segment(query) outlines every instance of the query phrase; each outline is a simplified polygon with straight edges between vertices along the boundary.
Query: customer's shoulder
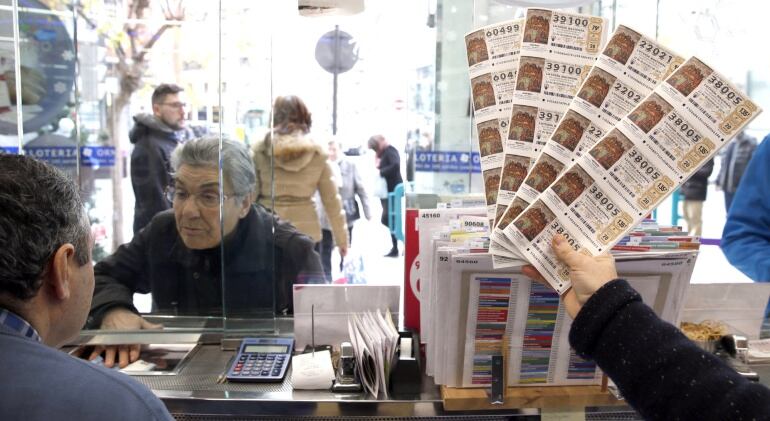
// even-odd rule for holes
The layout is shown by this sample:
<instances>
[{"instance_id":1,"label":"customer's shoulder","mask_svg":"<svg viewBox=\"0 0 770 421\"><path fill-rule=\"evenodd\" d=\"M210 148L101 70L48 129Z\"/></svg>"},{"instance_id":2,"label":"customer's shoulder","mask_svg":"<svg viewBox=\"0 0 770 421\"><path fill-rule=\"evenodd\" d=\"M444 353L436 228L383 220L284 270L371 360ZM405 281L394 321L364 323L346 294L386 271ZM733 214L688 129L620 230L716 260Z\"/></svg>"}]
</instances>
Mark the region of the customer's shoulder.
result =
<instances>
[{"instance_id":1,"label":"customer's shoulder","mask_svg":"<svg viewBox=\"0 0 770 421\"><path fill-rule=\"evenodd\" d=\"M115 419L169 419L168 413L160 400L146 387L124 373L104 368L28 339L6 334L0 334L0 367L6 381L0 387L1 400L12 397L20 390L28 391L36 390L34 395L37 402L36 415L30 419L37 419L43 414L56 412L65 417L76 414L80 415L82 419L99 419L103 414ZM12 408L20 403L6 402L2 406ZM70 406L63 410L60 403L65 403ZM5 390L5 386L11 386L14 390ZM109 403L105 408L105 401Z\"/></svg>"}]
</instances>

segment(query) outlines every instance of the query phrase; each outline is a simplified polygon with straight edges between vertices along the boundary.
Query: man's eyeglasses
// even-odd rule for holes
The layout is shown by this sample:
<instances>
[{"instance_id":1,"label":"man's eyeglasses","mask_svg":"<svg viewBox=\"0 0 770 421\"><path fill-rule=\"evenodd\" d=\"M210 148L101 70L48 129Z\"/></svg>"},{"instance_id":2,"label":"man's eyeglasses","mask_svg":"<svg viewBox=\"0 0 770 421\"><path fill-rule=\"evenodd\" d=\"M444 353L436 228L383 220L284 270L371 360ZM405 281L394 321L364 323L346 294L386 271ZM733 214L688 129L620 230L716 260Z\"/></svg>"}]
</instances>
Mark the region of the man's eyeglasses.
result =
<instances>
[{"instance_id":1,"label":"man's eyeglasses","mask_svg":"<svg viewBox=\"0 0 770 421\"><path fill-rule=\"evenodd\" d=\"M161 103L161 105L166 105L176 109L180 109L185 108L187 107L187 103L181 102L173 102L169 103Z\"/></svg>"},{"instance_id":2,"label":"man's eyeglasses","mask_svg":"<svg viewBox=\"0 0 770 421\"><path fill-rule=\"evenodd\" d=\"M193 194L186 191L177 189L172 186L168 186L165 191L165 195L168 201L173 204L180 204L185 202L193 195L197 204L202 207L209 208L215 208L219 206L220 200L220 194L216 191L205 191ZM224 201L228 200L230 198L237 197L237 195L228 195L223 195Z\"/></svg>"}]
</instances>

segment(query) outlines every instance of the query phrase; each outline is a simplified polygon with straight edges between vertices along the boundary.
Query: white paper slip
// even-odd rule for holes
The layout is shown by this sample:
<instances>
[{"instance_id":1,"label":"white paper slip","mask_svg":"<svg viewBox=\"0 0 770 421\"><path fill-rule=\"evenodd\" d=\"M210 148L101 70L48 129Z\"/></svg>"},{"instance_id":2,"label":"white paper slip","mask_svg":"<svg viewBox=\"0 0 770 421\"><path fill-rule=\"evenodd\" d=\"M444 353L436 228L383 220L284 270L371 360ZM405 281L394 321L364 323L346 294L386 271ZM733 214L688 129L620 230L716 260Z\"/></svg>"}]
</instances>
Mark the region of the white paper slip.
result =
<instances>
[{"instance_id":1,"label":"white paper slip","mask_svg":"<svg viewBox=\"0 0 770 421\"><path fill-rule=\"evenodd\" d=\"M747 357L750 362L766 361L770 360L770 339L762 339L760 340L750 340L748 344L748 352Z\"/></svg>"},{"instance_id":2,"label":"white paper slip","mask_svg":"<svg viewBox=\"0 0 770 421\"><path fill-rule=\"evenodd\" d=\"M134 373L139 372L148 372L153 370L156 366L156 364L142 360L138 360L123 368L121 371Z\"/></svg>"},{"instance_id":3,"label":"white paper slip","mask_svg":"<svg viewBox=\"0 0 770 421\"><path fill-rule=\"evenodd\" d=\"M328 350L311 353L300 354L292 357L292 385L294 389L314 390L330 388L335 377L331 359L331 355Z\"/></svg>"}]
</instances>

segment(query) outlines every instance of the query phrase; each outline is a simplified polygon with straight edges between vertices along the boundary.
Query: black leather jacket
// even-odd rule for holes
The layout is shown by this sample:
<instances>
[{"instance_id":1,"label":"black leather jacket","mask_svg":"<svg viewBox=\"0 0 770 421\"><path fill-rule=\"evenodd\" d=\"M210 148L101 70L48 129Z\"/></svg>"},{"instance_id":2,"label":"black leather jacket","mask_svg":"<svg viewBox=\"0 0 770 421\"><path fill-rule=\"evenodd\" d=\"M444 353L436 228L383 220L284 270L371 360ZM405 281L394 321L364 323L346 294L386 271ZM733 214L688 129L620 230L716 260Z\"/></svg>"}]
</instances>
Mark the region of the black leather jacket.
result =
<instances>
[{"instance_id":1,"label":"black leather jacket","mask_svg":"<svg viewBox=\"0 0 770 421\"><path fill-rule=\"evenodd\" d=\"M136 311L133 302L133 293L152 293L154 313L180 315L222 316L223 295L227 317L253 315L258 311L291 312L292 304L292 284L297 283L313 283L324 278L319 255L313 250L314 242L307 236L300 233L291 225L259 206L253 205L249 214L240 221L234 231L224 241L224 258L225 286L221 283L222 254L220 247L204 250L192 250L185 247L177 231L173 211L166 211L156 215L148 226L137 234L130 242L119 247L115 253L95 265L95 290L87 327L96 328L100 326L103 315L111 308L119 306Z\"/></svg>"},{"instance_id":2,"label":"black leather jacket","mask_svg":"<svg viewBox=\"0 0 770 421\"><path fill-rule=\"evenodd\" d=\"M135 197L135 213L133 225L134 234L138 233L141 229L149 223L155 214L170 208L170 204L164 196L165 189L171 182L170 156L184 136L185 131L174 131L151 114L140 114L134 117L135 124L129 134L129 138L134 147L131 157L131 179Z\"/></svg>"}]
</instances>

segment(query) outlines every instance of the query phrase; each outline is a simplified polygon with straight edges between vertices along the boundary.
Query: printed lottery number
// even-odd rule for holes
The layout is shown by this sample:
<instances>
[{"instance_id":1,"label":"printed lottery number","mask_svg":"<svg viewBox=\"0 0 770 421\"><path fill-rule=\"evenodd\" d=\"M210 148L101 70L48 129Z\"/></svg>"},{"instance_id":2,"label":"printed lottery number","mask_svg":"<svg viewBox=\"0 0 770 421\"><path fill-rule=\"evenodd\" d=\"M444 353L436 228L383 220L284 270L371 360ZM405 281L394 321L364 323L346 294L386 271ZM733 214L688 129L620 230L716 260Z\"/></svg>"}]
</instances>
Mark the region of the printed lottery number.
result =
<instances>
[{"instance_id":1,"label":"printed lottery number","mask_svg":"<svg viewBox=\"0 0 770 421\"><path fill-rule=\"evenodd\" d=\"M554 14L552 22L562 24L575 26L582 27L587 27L589 22L587 18L583 18L576 16L569 16Z\"/></svg>"},{"instance_id":2,"label":"printed lottery number","mask_svg":"<svg viewBox=\"0 0 770 421\"><path fill-rule=\"evenodd\" d=\"M629 155L629 156L642 172L646 174L652 178L652 180L656 180L660 177L660 173L639 153L634 149L633 149Z\"/></svg>"},{"instance_id":3,"label":"printed lottery number","mask_svg":"<svg viewBox=\"0 0 770 421\"><path fill-rule=\"evenodd\" d=\"M639 103L641 99L641 95L617 82L614 87L614 88L620 95L625 96L630 99L635 103Z\"/></svg>"},{"instance_id":4,"label":"printed lottery number","mask_svg":"<svg viewBox=\"0 0 770 421\"><path fill-rule=\"evenodd\" d=\"M612 217L616 216L621 212L610 200L605 194L594 185L588 192L592 195L599 205L603 206L608 212L610 212Z\"/></svg>"},{"instance_id":5,"label":"printed lottery number","mask_svg":"<svg viewBox=\"0 0 770 421\"><path fill-rule=\"evenodd\" d=\"M565 74L571 74L580 75L582 71L581 67L576 66L557 63L548 62L546 65L546 70L550 71L559 72Z\"/></svg>"},{"instance_id":6,"label":"printed lottery number","mask_svg":"<svg viewBox=\"0 0 770 421\"><path fill-rule=\"evenodd\" d=\"M514 24L512 25L508 25L497 28L491 29L486 32L486 36L488 37L501 35L508 34L515 32L519 32L519 24Z\"/></svg>"},{"instance_id":7,"label":"printed lottery number","mask_svg":"<svg viewBox=\"0 0 770 421\"><path fill-rule=\"evenodd\" d=\"M740 96L726 84L720 79L717 76L713 75L709 78L708 82L714 86L717 90L717 91L723 95L730 101L735 105L741 104L744 99Z\"/></svg>"},{"instance_id":8,"label":"printed lottery number","mask_svg":"<svg viewBox=\"0 0 770 421\"><path fill-rule=\"evenodd\" d=\"M511 71L507 72L504 72L497 74L494 75L493 80L496 82L500 81L504 81L507 79L513 79L515 78L515 74Z\"/></svg>"},{"instance_id":9,"label":"printed lottery number","mask_svg":"<svg viewBox=\"0 0 770 421\"><path fill-rule=\"evenodd\" d=\"M690 127L689 124L680 117L673 111L668 118L680 131L683 134L694 142L700 142L701 136L695 132L695 130Z\"/></svg>"},{"instance_id":10,"label":"printed lottery number","mask_svg":"<svg viewBox=\"0 0 770 421\"><path fill-rule=\"evenodd\" d=\"M575 251L579 251L579 246L576 240L557 222L553 222L550 229L553 229L557 235L561 235L565 238L567 242Z\"/></svg>"},{"instance_id":11,"label":"printed lottery number","mask_svg":"<svg viewBox=\"0 0 770 421\"><path fill-rule=\"evenodd\" d=\"M559 120L560 115L557 113L540 111L538 115L538 119L542 121L553 121L555 122Z\"/></svg>"},{"instance_id":12,"label":"printed lottery number","mask_svg":"<svg viewBox=\"0 0 770 421\"><path fill-rule=\"evenodd\" d=\"M655 45L650 43L645 40L641 40L639 44L639 48L644 50L653 56L663 61L665 60L667 64L671 62L673 58L673 56Z\"/></svg>"},{"instance_id":13,"label":"printed lottery number","mask_svg":"<svg viewBox=\"0 0 770 421\"><path fill-rule=\"evenodd\" d=\"M595 126L590 126L588 130L588 133L592 135L592 136L596 138L600 138L603 134L603 131Z\"/></svg>"}]
</instances>

